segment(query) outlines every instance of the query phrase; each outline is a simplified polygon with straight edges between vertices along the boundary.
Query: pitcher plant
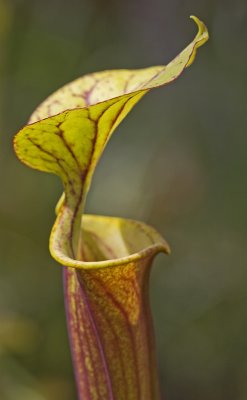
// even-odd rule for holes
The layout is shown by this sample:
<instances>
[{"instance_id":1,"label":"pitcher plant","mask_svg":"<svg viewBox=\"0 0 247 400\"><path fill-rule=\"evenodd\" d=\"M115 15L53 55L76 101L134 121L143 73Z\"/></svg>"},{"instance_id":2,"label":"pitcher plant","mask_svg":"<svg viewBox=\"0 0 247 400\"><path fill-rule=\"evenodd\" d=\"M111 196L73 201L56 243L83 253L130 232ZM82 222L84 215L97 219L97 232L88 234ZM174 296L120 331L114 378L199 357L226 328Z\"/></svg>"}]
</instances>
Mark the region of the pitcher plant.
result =
<instances>
[{"instance_id":1,"label":"pitcher plant","mask_svg":"<svg viewBox=\"0 0 247 400\"><path fill-rule=\"evenodd\" d=\"M14 149L19 159L29 167L58 175L62 180L64 192L56 208L56 219L50 237L50 251L55 260L63 267L64 281L64 290L68 329L79 400L156 400L160 398L152 320L150 310L148 289L150 271L154 257L160 252L169 253L169 246L157 231L144 223L126 219L83 214L87 194L89 190L95 168L108 141L117 127L140 99L152 89L163 86L177 79L194 60L198 48L208 40L208 32L203 22L192 16L198 27L198 32L192 42L173 60L166 66L157 66L136 70L111 70L86 75L68 84L53 94L38 107L32 115L27 125L14 137Z\"/></svg>"}]
</instances>

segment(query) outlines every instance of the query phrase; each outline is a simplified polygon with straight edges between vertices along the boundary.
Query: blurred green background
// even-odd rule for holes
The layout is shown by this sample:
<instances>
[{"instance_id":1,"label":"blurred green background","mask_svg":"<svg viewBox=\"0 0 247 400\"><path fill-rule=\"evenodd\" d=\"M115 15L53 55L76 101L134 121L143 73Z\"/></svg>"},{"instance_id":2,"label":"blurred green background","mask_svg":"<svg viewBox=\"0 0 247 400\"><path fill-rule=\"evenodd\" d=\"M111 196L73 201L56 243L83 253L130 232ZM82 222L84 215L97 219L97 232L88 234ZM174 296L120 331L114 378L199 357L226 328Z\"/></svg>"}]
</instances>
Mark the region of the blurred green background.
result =
<instances>
[{"instance_id":1,"label":"blurred green background","mask_svg":"<svg viewBox=\"0 0 247 400\"><path fill-rule=\"evenodd\" d=\"M195 64L175 83L148 94L121 125L109 144L98 167L87 203L87 212L136 218L152 224L167 238L172 248L171 257L158 256L151 280L151 296L157 340L162 390L168 400L247 400L247 227L246 136L247 116L246 95L247 73L247 0L224 1L210 0L80 0L0 0L0 167L1 185L0 208L0 400L76 400L64 315L61 270L48 253L48 238L54 219L54 207L62 189L58 178L23 167L16 159L12 149L12 138L38 104L57 88L75 78L89 72L115 68L135 68L166 63L192 39L196 29L188 17L192 12L206 22L210 32L210 42L199 51Z\"/></svg>"}]
</instances>

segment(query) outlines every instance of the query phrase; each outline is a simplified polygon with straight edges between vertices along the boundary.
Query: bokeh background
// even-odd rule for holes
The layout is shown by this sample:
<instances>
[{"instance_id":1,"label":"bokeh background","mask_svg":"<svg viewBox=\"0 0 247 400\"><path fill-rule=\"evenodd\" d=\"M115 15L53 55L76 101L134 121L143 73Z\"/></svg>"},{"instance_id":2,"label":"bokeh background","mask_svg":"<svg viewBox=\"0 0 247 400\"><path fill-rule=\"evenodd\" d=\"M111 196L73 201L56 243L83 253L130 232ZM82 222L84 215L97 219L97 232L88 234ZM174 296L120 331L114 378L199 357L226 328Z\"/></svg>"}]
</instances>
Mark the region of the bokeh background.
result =
<instances>
[{"instance_id":1,"label":"bokeh background","mask_svg":"<svg viewBox=\"0 0 247 400\"><path fill-rule=\"evenodd\" d=\"M195 64L176 82L145 97L118 129L109 144L98 167L87 203L87 212L136 218L152 224L167 238L172 248L171 257L159 256L156 260L151 281L151 296L157 340L157 347L162 389L168 400L247 400L247 225L246 136L247 116L246 95L247 73L247 0L224 1L216 0L69 0L0 0L0 256L0 400L71 400L76 398L64 317L61 269L51 258L48 251L48 238L54 219L54 207L63 189L57 178L24 167L16 160L12 147L12 136L24 125L34 108L53 91L71 80L88 72L114 68L135 68L166 63L190 41L195 33L195 25L187 18L193 13L206 22L210 32L210 41L199 52Z\"/></svg>"}]
</instances>

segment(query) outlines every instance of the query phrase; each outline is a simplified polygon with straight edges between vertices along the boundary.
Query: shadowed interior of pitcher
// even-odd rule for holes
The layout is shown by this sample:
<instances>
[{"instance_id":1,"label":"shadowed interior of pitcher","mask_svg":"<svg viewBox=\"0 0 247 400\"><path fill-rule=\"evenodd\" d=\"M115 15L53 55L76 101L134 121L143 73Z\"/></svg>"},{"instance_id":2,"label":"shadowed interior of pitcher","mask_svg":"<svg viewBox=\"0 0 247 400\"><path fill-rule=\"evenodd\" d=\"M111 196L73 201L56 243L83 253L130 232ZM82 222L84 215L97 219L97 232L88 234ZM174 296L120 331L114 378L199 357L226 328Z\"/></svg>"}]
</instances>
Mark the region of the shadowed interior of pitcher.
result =
<instances>
[{"instance_id":1,"label":"shadowed interior of pitcher","mask_svg":"<svg viewBox=\"0 0 247 400\"><path fill-rule=\"evenodd\" d=\"M170 253L170 249L167 243L161 235L153 228L142 222L134 220L115 217L110 217L95 215L89 215L85 214L82 219L82 225L80 242L77 256L77 260L83 262L82 267L106 267L113 266L117 263L119 265L157 254L159 252ZM88 266L83 264L88 262Z\"/></svg>"}]
</instances>

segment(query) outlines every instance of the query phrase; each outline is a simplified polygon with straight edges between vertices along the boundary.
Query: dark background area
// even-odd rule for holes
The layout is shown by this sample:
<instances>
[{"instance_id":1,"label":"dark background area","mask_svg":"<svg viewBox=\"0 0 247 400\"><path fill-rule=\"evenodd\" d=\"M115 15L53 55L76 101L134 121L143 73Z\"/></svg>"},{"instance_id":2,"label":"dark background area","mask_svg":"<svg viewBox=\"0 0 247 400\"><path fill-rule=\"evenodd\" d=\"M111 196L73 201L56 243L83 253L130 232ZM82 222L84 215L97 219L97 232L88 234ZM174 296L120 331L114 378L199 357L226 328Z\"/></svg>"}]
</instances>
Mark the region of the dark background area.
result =
<instances>
[{"instance_id":1,"label":"dark background area","mask_svg":"<svg viewBox=\"0 0 247 400\"><path fill-rule=\"evenodd\" d=\"M152 224L165 236L172 248L171 257L159 256L156 260L151 281L151 296L155 325L162 390L169 400L247 400L247 256L246 252L247 230L246 134L247 118L246 94L247 74L247 1L184 0L88 0L80 1L0 0L0 180L1 184L0 207L0 399L5 400L61 400L76 399L64 317L61 268L51 259L48 249L48 238L54 219L54 208L62 190L59 180L55 177L26 168L16 160L12 147L12 136L23 126L36 106L53 91L77 77L89 72L118 68L139 68L168 62L193 38L196 28L188 17L194 13L208 25L211 40L198 51L196 62L178 81L146 96L122 124L111 140L97 169L87 204L87 212L136 218Z\"/></svg>"}]
</instances>

